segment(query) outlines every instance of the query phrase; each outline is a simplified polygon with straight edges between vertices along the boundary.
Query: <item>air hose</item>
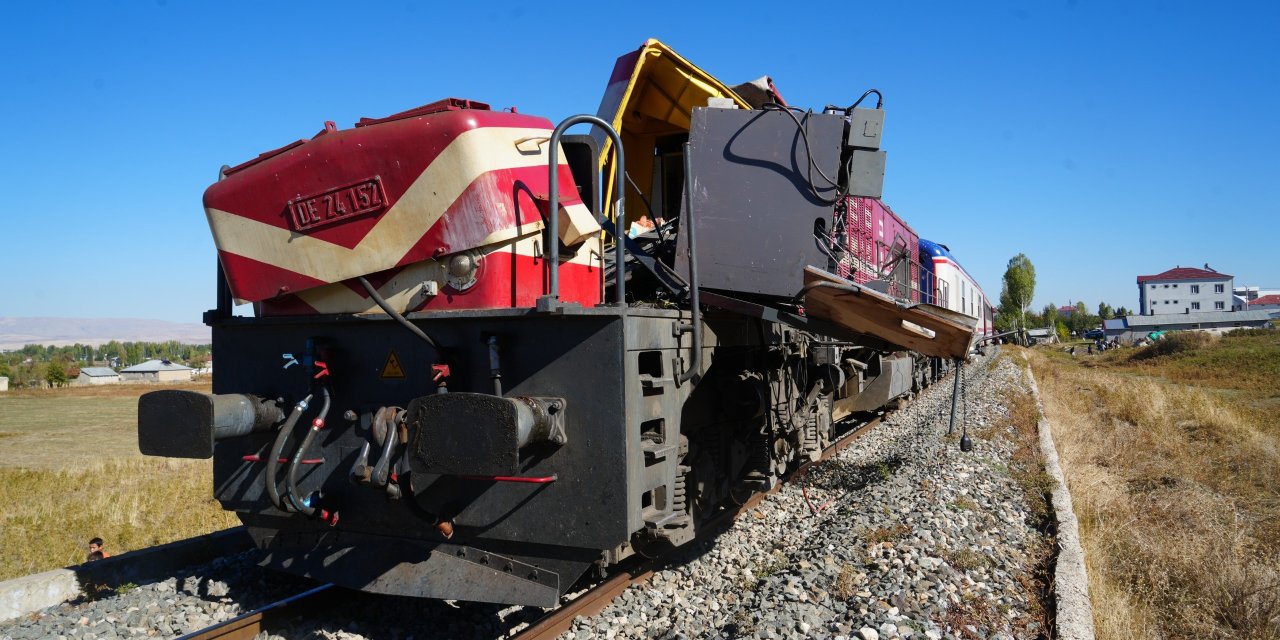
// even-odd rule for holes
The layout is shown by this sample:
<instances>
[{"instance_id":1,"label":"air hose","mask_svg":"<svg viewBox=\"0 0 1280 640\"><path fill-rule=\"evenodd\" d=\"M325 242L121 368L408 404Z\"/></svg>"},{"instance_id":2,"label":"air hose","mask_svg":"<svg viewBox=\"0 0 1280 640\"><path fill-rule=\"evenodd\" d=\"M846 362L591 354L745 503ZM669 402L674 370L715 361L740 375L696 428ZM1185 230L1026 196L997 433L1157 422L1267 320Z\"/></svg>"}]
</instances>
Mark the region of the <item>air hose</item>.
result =
<instances>
[{"instance_id":1,"label":"air hose","mask_svg":"<svg viewBox=\"0 0 1280 640\"><path fill-rule=\"evenodd\" d=\"M268 494L274 506L279 510L288 512L294 510L291 506L282 501L277 484L276 477L278 472L279 460L283 454L284 447L287 439L294 429L302 414L308 407L313 395L308 395L297 403L288 417L279 430L271 450L267 463L265 481Z\"/></svg>"},{"instance_id":2,"label":"air hose","mask_svg":"<svg viewBox=\"0 0 1280 640\"><path fill-rule=\"evenodd\" d=\"M295 510L309 516L317 515L317 509L309 504L309 498L304 497L300 499L297 484L297 474L299 465L317 432L324 427L326 417L331 405L331 396L327 386L321 386L323 402L319 415L315 418L290 462L287 474L287 495ZM322 510L319 515L327 521L331 515ZM336 522L336 514L332 514L335 522Z\"/></svg>"}]
</instances>

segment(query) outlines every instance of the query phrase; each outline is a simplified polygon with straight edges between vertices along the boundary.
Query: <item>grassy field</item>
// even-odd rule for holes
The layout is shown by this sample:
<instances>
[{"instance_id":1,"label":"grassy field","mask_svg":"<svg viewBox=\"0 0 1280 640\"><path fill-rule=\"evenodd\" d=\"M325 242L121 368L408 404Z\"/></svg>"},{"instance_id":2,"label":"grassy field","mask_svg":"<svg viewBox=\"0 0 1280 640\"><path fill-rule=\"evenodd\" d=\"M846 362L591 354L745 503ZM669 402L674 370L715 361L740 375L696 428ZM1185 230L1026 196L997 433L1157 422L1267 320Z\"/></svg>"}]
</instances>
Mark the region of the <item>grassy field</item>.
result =
<instances>
[{"instance_id":1,"label":"grassy field","mask_svg":"<svg viewBox=\"0 0 1280 640\"><path fill-rule=\"evenodd\" d=\"M1280 383L1274 368L1280 360L1280 335L1274 332L1250 332L1216 339L1202 334L1180 335L1144 349L1124 349L1097 356L1071 358L1056 350L1036 349L1031 357L1081 524L1099 638L1280 638L1280 429L1273 413Z\"/></svg>"},{"instance_id":2,"label":"grassy field","mask_svg":"<svg viewBox=\"0 0 1280 640\"><path fill-rule=\"evenodd\" d=\"M0 531L4 532L5 550L0 556L0 580L82 562L88 538L104 537L108 551L114 554L214 531L238 524L234 517L223 512L211 497L212 478L210 461L145 458L136 452L136 397L160 387L144 384L0 393ZM180 388L208 391L208 384L193 383Z\"/></svg>"}]
</instances>

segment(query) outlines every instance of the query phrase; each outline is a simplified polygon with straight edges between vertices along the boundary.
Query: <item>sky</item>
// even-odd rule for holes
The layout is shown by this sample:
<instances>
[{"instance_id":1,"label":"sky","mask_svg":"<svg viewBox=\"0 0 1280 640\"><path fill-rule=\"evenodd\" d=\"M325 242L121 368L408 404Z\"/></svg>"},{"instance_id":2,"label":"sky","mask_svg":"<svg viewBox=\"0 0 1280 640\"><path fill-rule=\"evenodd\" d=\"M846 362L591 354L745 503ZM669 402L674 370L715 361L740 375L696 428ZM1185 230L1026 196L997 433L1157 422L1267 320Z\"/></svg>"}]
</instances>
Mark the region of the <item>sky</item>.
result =
<instances>
[{"instance_id":1,"label":"sky","mask_svg":"<svg viewBox=\"0 0 1280 640\"><path fill-rule=\"evenodd\" d=\"M1136 275L1207 263L1242 284L1280 287L1272 250L1280 225L1275 190L1280 184L1280 2L1154 2L1150 1L791 3L396 3L161 2L6 4L0 58L0 316L135 317L195 323L214 302L215 251L200 200L219 169L319 131L327 119L346 129L362 116L380 117L452 95L551 118L596 111L615 59L654 36L729 85L770 74L789 103L819 110L827 103L848 104L870 86L885 94L886 201L923 236L946 244L994 300L1009 258L1024 252L1036 267L1035 310L1050 302L1137 306Z\"/></svg>"}]
</instances>

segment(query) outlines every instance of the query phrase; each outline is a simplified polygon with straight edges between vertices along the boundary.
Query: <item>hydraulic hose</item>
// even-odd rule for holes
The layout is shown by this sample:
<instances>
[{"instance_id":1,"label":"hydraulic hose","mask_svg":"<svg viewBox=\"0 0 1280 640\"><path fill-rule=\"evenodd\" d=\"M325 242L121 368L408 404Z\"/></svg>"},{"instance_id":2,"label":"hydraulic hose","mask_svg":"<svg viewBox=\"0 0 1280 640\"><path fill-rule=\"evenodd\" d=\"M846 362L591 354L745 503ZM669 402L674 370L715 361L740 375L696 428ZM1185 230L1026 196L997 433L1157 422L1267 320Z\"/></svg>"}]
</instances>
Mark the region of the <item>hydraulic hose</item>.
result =
<instances>
[{"instance_id":1,"label":"hydraulic hose","mask_svg":"<svg viewBox=\"0 0 1280 640\"><path fill-rule=\"evenodd\" d=\"M293 510L290 506L282 501L276 479L280 459L287 439L294 429L302 414L307 408L313 396L309 395L297 403L289 416L280 428L273 444L267 463L265 478L267 492L274 506L279 510L288 512Z\"/></svg>"},{"instance_id":2,"label":"hydraulic hose","mask_svg":"<svg viewBox=\"0 0 1280 640\"><path fill-rule=\"evenodd\" d=\"M412 323L392 307L378 292L366 278L360 276L356 279L380 308L398 322L418 337L426 342L439 354L441 351L439 345L427 334L423 330Z\"/></svg>"},{"instance_id":3,"label":"hydraulic hose","mask_svg":"<svg viewBox=\"0 0 1280 640\"><path fill-rule=\"evenodd\" d=\"M297 511L309 516L316 514L316 509L310 505L306 499L299 498L297 484L297 472L299 464L317 432L324 427L324 422L331 405L331 396L327 386L321 386L323 402L319 415L315 418L290 462L287 474L287 497Z\"/></svg>"}]
</instances>

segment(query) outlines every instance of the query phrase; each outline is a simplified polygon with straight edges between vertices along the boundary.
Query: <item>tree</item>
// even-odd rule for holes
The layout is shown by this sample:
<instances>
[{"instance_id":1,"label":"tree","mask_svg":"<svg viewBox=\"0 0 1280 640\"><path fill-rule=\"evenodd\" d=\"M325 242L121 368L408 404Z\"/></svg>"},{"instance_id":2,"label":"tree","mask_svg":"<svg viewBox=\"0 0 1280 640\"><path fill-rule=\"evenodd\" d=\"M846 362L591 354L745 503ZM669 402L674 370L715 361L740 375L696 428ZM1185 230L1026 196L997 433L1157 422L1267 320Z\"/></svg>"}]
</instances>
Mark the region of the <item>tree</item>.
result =
<instances>
[{"instance_id":1,"label":"tree","mask_svg":"<svg viewBox=\"0 0 1280 640\"><path fill-rule=\"evenodd\" d=\"M1093 327L1098 323L1097 317L1089 314L1087 306L1084 302L1077 302L1073 308L1072 314L1067 323L1068 327L1079 335Z\"/></svg>"},{"instance_id":2,"label":"tree","mask_svg":"<svg viewBox=\"0 0 1280 640\"><path fill-rule=\"evenodd\" d=\"M57 362L50 362L47 371L45 375L45 379L51 387L60 387L65 385L68 381L66 373L61 364Z\"/></svg>"},{"instance_id":3,"label":"tree","mask_svg":"<svg viewBox=\"0 0 1280 640\"><path fill-rule=\"evenodd\" d=\"M1064 342L1068 340L1070 332L1066 324L1061 320L1056 321L1056 332L1060 341Z\"/></svg>"},{"instance_id":4,"label":"tree","mask_svg":"<svg viewBox=\"0 0 1280 640\"><path fill-rule=\"evenodd\" d=\"M1043 308L1042 312L1043 324L1047 327L1056 327L1059 317L1057 307L1054 303L1050 302Z\"/></svg>"},{"instance_id":5,"label":"tree","mask_svg":"<svg viewBox=\"0 0 1280 640\"><path fill-rule=\"evenodd\" d=\"M1111 307L1104 302L1100 302L1098 308L1098 315L1102 320L1111 319L1114 317L1114 313Z\"/></svg>"},{"instance_id":6,"label":"tree","mask_svg":"<svg viewBox=\"0 0 1280 640\"><path fill-rule=\"evenodd\" d=\"M1129 311L1125 306L1119 306L1114 312L1114 317L1120 317L1129 315L1133 312Z\"/></svg>"},{"instance_id":7,"label":"tree","mask_svg":"<svg viewBox=\"0 0 1280 640\"><path fill-rule=\"evenodd\" d=\"M1002 307L1010 309L1017 309L1021 320L1020 327L1025 328L1025 312L1034 295L1035 285L1035 269L1030 260L1024 254L1020 253L1009 260L1006 271L1003 277L1003 284L1000 298Z\"/></svg>"}]
</instances>

